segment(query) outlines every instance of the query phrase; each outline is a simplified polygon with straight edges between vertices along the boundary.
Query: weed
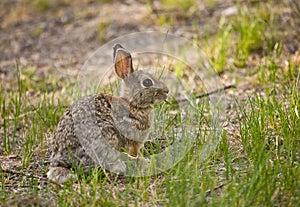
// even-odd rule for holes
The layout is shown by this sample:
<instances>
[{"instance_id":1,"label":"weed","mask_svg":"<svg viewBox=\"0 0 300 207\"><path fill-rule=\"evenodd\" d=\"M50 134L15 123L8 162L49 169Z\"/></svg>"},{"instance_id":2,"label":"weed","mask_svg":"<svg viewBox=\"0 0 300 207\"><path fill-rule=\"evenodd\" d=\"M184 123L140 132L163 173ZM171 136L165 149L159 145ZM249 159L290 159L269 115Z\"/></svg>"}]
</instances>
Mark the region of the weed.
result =
<instances>
[{"instance_id":1,"label":"weed","mask_svg":"<svg viewBox=\"0 0 300 207\"><path fill-rule=\"evenodd\" d=\"M216 72L219 73L223 72L227 63L229 58L232 51L231 47L230 49L232 34L232 25L230 24L226 24L226 20L223 16L220 20L219 25L219 29L217 34L212 44L206 46L206 48L210 50L206 52L208 53L208 54L211 58L212 65L214 66Z\"/></svg>"},{"instance_id":2,"label":"weed","mask_svg":"<svg viewBox=\"0 0 300 207\"><path fill-rule=\"evenodd\" d=\"M175 8L179 8L186 12L189 9L194 6L195 6L195 1L193 0L161 0L162 5L166 6L164 7Z\"/></svg>"},{"instance_id":3,"label":"weed","mask_svg":"<svg viewBox=\"0 0 300 207\"><path fill-rule=\"evenodd\" d=\"M43 12L49 9L51 6L48 0L35 0L34 2L34 6L38 8L41 12Z\"/></svg>"},{"instance_id":4,"label":"weed","mask_svg":"<svg viewBox=\"0 0 300 207\"><path fill-rule=\"evenodd\" d=\"M106 40L106 36L108 28L110 24L110 22L100 22L98 26L98 37L100 41L100 42L104 42Z\"/></svg>"},{"instance_id":5,"label":"weed","mask_svg":"<svg viewBox=\"0 0 300 207\"><path fill-rule=\"evenodd\" d=\"M245 67L247 63L249 54L252 52L262 52L264 49L264 47L270 48L271 46L273 49L273 36L269 37L268 32L270 32L275 17L272 16L269 12L265 10L265 8L258 9L258 12L253 15L249 9L242 9L240 5L239 9L239 13L235 20L233 25L233 29L237 32L236 46L235 59L235 65L238 67Z\"/></svg>"}]
</instances>

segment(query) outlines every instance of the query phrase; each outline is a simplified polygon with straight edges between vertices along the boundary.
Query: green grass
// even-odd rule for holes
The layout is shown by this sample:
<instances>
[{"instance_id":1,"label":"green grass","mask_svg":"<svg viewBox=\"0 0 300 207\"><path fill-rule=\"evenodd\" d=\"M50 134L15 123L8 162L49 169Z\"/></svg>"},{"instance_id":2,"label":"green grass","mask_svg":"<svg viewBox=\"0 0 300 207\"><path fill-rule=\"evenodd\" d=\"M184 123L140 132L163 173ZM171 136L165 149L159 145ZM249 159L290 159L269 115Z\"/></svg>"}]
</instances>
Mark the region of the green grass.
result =
<instances>
[{"instance_id":1,"label":"green grass","mask_svg":"<svg viewBox=\"0 0 300 207\"><path fill-rule=\"evenodd\" d=\"M228 65L227 62L229 58L231 53L233 52L231 46L234 41L230 38L232 38L232 29L233 25L231 24L227 24L225 18L221 18L219 24L219 29L217 33L214 37L214 39L212 43L207 41L203 43L205 49L207 54L212 57L211 58L211 62L216 72L220 73L224 71ZM210 35L205 38L210 39Z\"/></svg>"},{"instance_id":2,"label":"green grass","mask_svg":"<svg viewBox=\"0 0 300 207\"><path fill-rule=\"evenodd\" d=\"M204 139L211 133L208 129L210 117L206 98L197 107L196 121L188 123L202 136L185 138L193 140L192 147L184 158L172 168L156 175L138 178L125 177L114 175L95 169L88 176L77 169L80 178L61 187L43 179L48 168L47 139L54 130L67 105L71 103L73 84L68 80L59 79L54 76L45 78L36 74L37 68L17 66L13 69L16 79L9 82L7 86L1 86L0 101L0 125L1 148L4 156L14 155L22 164L15 168L15 174L0 168L0 201L5 202L13 197L18 199L24 195L32 195L55 203L59 206L250 206L300 206L300 98L300 70L298 62L282 52L282 44L280 40L275 42L276 32L270 36L261 32L274 30L273 25L264 23L265 18L271 23L275 15L270 11L264 15L257 5L254 16L247 14L248 9L239 7L240 18L231 18L226 22L220 19L219 30L212 38L215 44L205 44L205 50L210 52L211 61L218 72L228 73L233 71L240 81L246 81L239 72L241 67L247 67L249 56L258 54L262 56L254 67L249 68L253 75L247 85L255 89L246 99L235 96L232 102L235 106L228 110L233 111L234 117L227 117L234 130L224 128L220 142L216 150L203 162L199 161ZM179 110L174 102L156 108L157 114L155 126L159 129L154 136L162 135L171 139L164 142L168 145L175 139L174 128L184 126L185 120L168 112ZM159 139L153 144L148 146L148 153L161 151ZM183 65L177 65L178 73L182 70ZM234 61L228 62L229 57Z\"/></svg>"},{"instance_id":3,"label":"green grass","mask_svg":"<svg viewBox=\"0 0 300 207\"><path fill-rule=\"evenodd\" d=\"M195 6L196 2L193 0L174 0L176 1L172 0L173 1L167 0L160 0L161 4L166 7L171 8L178 8L184 11L186 11L192 7Z\"/></svg>"},{"instance_id":4,"label":"green grass","mask_svg":"<svg viewBox=\"0 0 300 207\"><path fill-rule=\"evenodd\" d=\"M221 16L219 22L217 33L214 35L209 34L205 35L204 41L200 41L200 44L209 56L212 64L217 72L220 73L226 70L234 68L244 68L249 67L249 56L255 54L263 56L273 52L274 48L278 42L276 39L276 35L279 31L276 30L274 25L279 15L271 11L270 5L261 3L258 1L255 2L253 7L244 6L239 3L236 4L238 11L236 15L232 17ZM233 64L227 61L233 59Z\"/></svg>"}]
</instances>

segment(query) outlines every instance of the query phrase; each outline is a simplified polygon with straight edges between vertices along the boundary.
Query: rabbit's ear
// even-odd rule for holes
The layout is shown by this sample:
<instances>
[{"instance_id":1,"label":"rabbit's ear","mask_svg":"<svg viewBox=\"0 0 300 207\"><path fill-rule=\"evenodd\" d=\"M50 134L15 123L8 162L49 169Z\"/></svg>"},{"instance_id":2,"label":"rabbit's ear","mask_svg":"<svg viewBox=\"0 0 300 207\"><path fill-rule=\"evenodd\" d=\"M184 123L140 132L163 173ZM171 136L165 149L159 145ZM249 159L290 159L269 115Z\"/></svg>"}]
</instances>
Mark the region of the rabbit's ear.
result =
<instances>
[{"instance_id":1,"label":"rabbit's ear","mask_svg":"<svg viewBox=\"0 0 300 207\"><path fill-rule=\"evenodd\" d=\"M126 50L119 44L117 44L113 47L114 51L113 55L115 70L118 76L122 78L122 79L129 75L129 74L133 72L132 62L132 58L130 53Z\"/></svg>"}]
</instances>

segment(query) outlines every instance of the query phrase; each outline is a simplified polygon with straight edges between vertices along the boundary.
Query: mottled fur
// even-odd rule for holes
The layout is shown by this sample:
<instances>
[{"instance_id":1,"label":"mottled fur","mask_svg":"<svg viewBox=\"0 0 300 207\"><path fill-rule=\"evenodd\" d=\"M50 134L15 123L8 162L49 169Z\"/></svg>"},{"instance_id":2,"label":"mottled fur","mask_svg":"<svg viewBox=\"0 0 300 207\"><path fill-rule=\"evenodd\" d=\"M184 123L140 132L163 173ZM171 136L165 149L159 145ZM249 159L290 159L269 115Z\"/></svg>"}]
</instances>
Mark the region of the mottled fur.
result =
<instances>
[{"instance_id":1,"label":"mottled fur","mask_svg":"<svg viewBox=\"0 0 300 207\"><path fill-rule=\"evenodd\" d=\"M50 160L50 168L47 174L48 178L59 183L63 183L74 176L70 173L70 169L74 166L81 166L85 169L98 166L100 164L91 159L87 151L91 148L100 149L97 153L105 159L105 155L102 149L107 147L108 145L119 151L124 151L133 156L140 156L140 150L146 140L147 140L153 119L153 111L152 104L161 102L167 98L168 89L165 84L159 81L151 75L142 71L133 71L131 56L120 44L114 45L114 62L117 75L123 79L121 85L121 98L106 94L97 94L84 97L66 109L51 139L50 144L51 155ZM144 79L149 79L154 83L149 88L142 85Z\"/></svg>"}]
</instances>

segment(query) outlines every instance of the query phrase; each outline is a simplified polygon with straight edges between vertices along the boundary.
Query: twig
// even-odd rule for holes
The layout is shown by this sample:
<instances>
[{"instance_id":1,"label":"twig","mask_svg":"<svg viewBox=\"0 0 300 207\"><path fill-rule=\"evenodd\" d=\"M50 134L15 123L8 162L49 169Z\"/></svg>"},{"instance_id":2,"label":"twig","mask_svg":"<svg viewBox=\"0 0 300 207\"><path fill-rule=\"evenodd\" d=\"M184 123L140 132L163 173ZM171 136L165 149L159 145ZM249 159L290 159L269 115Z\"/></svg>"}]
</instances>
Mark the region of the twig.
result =
<instances>
[{"instance_id":1,"label":"twig","mask_svg":"<svg viewBox=\"0 0 300 207\"><path fill-rule=\"evenodd\" d=\"M206 196L209 196L213 190L214 191L215 191L221 188L230 183L230 181L222 183L221 184L212 189L207 190L206 192Z\"/></svg>"},{"instance_id":2,"label":"twig","mask_svg":"<svg viewBox=\"0 0 300 207\"><path fill-rule=\"evenodd\" d=\"M206 93L200 94L195 96L196 99L200 99L206 97L207 97L214 94L219 93L219 92L227 90L231 88L236 88L236 85L228 85L222 88L211 91ZM180 103L188 101L189 100L185 98L183 99L177 99L176 98L175 103Z\"/></svg>"},{"instance_id":3,"label":"twig","mask_svg":"<svg viewBox=\"0 0 300 207\"><path fill-rule=\"evenodd\" d=\"M16 171L8 169L1 169L0 172L2 172L6 173L19 175L23 176L30 177L46 181L50 181L51 183L56 185L60 187L62 187L62 185L54 181L48 179L44 177L38 176L31 174L18 171Z\"/></svg>"},{"instance_id":4,"label":"twig","mask_svg":"<svg viewBox=\"0 0 300 207\"><path fill-rule=\"evenodd\" d=\"M228 182L221 183L221 184L212 189L210 189L205 192L206 194L206 200L207 198L207 197L211 196L212 191L215 191L223 187L231 182L232 181L228 181ZM198 194L194 196L194 198L196 202L202 200L202 196L199 195L201 194Z\"/></svg>"}]
</instances>

